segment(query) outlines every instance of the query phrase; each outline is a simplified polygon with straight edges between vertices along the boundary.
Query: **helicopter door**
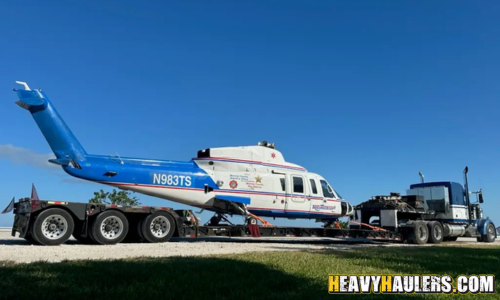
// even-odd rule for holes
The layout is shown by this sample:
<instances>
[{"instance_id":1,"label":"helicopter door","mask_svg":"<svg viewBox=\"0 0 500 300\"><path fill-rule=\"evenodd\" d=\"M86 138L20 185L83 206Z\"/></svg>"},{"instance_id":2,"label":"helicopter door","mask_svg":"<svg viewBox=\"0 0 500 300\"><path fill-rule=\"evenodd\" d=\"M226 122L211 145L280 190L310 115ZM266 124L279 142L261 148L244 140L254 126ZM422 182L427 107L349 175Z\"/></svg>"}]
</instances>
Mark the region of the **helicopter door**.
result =
<instances>
[{"instance_id":1,"label":"helicopter door","mask_svg":"<svg viewBox=\"0 0 500 300\"><path fill-rule=\"evenodd\" d=\"M273 209L276 209L280 211L284 211L286 209L287 197L287 187L286 178L284 174L280 174L273 178L275 179L274 183L275 183L274 189L277 193L273 196Z\"/></svg>"},{"instance_id":2,"label":"helicopter door","mask_svg":"<svg viewBox=\"0 0 500 300\"><path fill-rule=\"evenodd\" d=\"M286 211L290 212L305 213L309 213L310 208L309 207L309 203L306 198L306 192L307 194L306 185L306 178L301 175L291 175L291 186L290 201L287 200Z\"/></svg>"}]
</instances>

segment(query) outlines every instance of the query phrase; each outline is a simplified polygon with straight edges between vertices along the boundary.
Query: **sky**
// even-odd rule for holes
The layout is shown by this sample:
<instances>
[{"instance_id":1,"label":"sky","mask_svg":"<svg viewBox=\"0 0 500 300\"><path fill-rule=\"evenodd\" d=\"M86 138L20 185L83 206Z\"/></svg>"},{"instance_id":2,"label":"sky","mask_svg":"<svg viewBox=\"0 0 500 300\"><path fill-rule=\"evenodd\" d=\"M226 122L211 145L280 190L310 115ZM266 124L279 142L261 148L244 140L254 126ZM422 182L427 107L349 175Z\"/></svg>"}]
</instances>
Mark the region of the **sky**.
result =
<instances>
[{"instance_id":1,"label":"sky","mask_svg":"<svg viewBox=\"0 0 500 300\"><path fill-rule=\"evenodd\" d=\"M14 104L18 97L12 90L16 80L25 81L33 88L42 88L88 153L190 161L198 150L213 147L255 145L263 139L274 143L285 159L324 176L337 191L354 206L374 196L406 191L410 184L419 182L419 170L425 175L426 181L463 181L463 168L469 166L469 183L472 190L483 189L485 202L483 206L484 214L500 225L499 99L500 87L498 79L500 44L499 2L495 1L279 1L275 0L231 1L81 1L0 1L0 210L13 198L29 197L32 182L43 199L87 202L97 190L111 191L110 187L69 177L60 167L46 163L52 156L50 148L29 113ZM268 220L277 225L320 226L314 220ZM135 194L144 205L165 205L165 200ZM0 214L0 226L12 226L13 216ZM193 208L168 201L168 205L176 209ZM205 212L199 215L205 223L212 214Z\"/></svg>"}]
</instances>

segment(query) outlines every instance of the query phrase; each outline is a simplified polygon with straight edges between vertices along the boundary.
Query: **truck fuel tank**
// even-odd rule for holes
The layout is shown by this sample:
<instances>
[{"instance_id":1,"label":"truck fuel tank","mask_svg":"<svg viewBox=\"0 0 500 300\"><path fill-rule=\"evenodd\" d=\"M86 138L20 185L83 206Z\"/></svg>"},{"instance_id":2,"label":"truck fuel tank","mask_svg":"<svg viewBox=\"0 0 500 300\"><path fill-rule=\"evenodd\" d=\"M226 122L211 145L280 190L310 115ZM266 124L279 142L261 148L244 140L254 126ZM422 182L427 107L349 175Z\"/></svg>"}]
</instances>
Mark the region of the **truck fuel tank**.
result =
<instances>
[{"instance_id":1,"label":"truck fuel tank","mask_svg":"<svg viewBox=\"0 0 500 300\"><path fill-rule=\"evenodd\" d=\"M444 237L454 237L463 236L465 233L465 226L463 225L456 225L444 223L443 226L443 233Z\"/></svg>"}]
</instances>

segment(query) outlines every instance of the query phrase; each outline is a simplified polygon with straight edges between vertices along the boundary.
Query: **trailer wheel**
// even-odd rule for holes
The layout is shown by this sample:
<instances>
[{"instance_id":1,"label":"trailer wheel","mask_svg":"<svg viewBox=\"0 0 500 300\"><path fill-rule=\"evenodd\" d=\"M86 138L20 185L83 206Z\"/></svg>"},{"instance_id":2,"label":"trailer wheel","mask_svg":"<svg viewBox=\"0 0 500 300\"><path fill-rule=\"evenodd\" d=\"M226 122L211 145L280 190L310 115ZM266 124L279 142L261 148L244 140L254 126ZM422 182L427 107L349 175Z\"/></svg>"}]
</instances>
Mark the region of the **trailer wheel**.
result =
<instances>
[{"instance_id":1,"label":"trailer wheel","mask_svg":"<svg viewBox=\"0 0 500 300\"><path fill-rule=\"evenodd\" d=\"M442 242L443 240L443 228L440 222L434 221L427 223L427 225L429 233L429 237L428 242L431 243L438 244Z\"/></svg>"},{"instance_id":2,"label":"trailer wheel","mask_svg":"<svg viewBox=\"0 0 500 300\"><path fill-rule=\"evenodd\" d=\"M423 244L427 243L429 236L429 232L427 227L425 223L421 222L415 222L411 231L409 235L409 241L415 244Z\"/></svg>"},{"instance_id":3,"label":"trailer wheel","mask_svg":"<svg viewBox=\"0 0 500 300\"><path fill-rule=\"evenodd\" d=\"M96 243L101 244L116 244L121 242L126 236L128 232L129 224L127 219L124 214L118 211L112 210L102 212L98 215L92 220L90 225L91 237Z\"/></svg>"},{"instance_id":4,"label":"trailer wheel","mask_svg":"<svg viewBox=\"0 0 500 300\"><path fill-rule=\"evenodd\" d=\"M142 230L142 234L145 239L146 240L151 243L159 243L168 241L172 236L175 230L175 223L173 217L169 213L162 211L157 211L152 214L148 215L141 223Z\"/></svg>"},{"instance_id":5,"label":"trailer wheel","mask_svg":"<svg viewBox=\"0 0 500 300\"><path fill-rule=\"evenodd\" d=\"M32 236L35 241L43 245L58 245L67 241L72 234L74 227L74 221L71 215L65 210L58 208L52 208L41 212L37 217L33 225L32 232Z\"/></svg>"}]
</instances>

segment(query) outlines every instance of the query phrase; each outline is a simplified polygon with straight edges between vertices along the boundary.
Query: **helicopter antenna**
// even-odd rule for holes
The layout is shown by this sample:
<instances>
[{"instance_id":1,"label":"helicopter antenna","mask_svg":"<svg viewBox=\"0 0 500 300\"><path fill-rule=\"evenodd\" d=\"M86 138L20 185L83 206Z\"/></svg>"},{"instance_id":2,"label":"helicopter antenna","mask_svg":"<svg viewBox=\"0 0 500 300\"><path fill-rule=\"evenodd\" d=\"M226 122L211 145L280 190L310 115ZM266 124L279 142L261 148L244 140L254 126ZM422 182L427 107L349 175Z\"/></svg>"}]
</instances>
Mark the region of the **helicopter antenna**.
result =
<instances>
[{"instance_id":1,"label":"helicopter antenna","mask_svg":"<svg viewBox=\"0 0 500 300\"><path fill-rule=\"evenodd\" d=\"M425 182L423 172L422 174L419 170L419 175L421 179L421 183L424 183Z\"/></svg>"},{"instance_id":2,"label":"helicopter antenna","mask_svg":"<svg viewBox=\"0 0 500 300\"><path fill-rule=\"evenodd\" d=\"M18 81L16 81L16 83L24 86L25 90L29 90L27 91L31 90L26 82Z\"/></svg>"},{"instance_id":3,"label":"helicopter antenna","mask_svg":"<svg viewBox=\"0 0 500 300\"><path fill-rule=\"evenodd\" d=\"M120 161L120 165L121 163L123 166L124 163L120 156L117 152L115 152L116 156L116 158L117 156Z\"/></svg>"}]
</instances>

